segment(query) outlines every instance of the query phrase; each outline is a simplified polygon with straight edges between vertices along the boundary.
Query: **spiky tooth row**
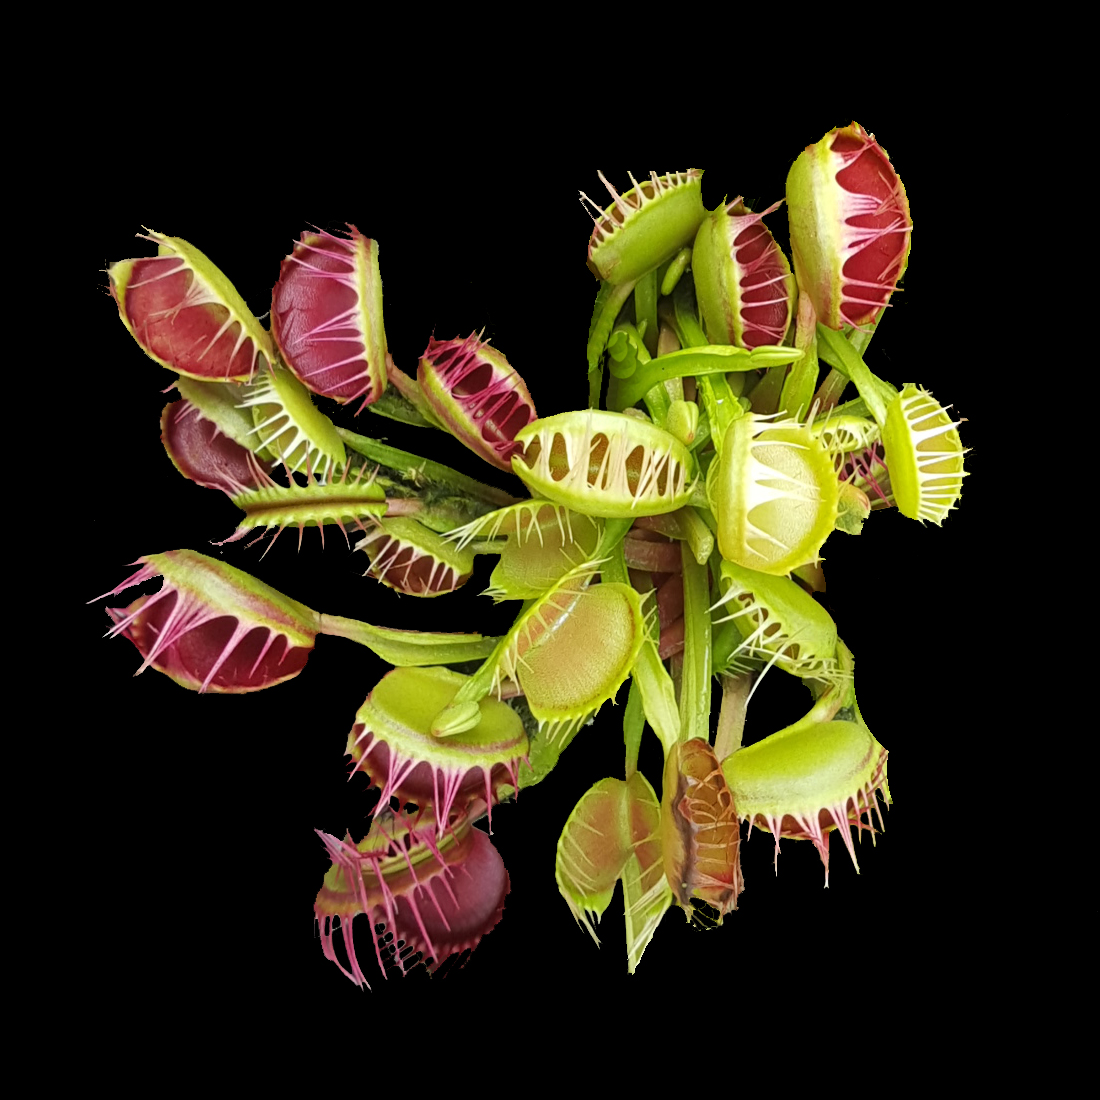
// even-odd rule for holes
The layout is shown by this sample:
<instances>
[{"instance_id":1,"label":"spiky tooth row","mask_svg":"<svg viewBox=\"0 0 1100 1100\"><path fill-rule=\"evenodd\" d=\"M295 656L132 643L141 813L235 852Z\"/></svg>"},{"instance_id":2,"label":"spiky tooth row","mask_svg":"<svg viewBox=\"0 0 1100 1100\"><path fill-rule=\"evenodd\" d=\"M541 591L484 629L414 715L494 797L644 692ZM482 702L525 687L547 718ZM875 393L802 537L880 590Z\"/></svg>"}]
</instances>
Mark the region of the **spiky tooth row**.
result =
<instances>
[{"instance_id":1,"label":"spiky tooth row","mask_svg":"<svg viewBox=\"0 0 1100 1100\"><path fill-rule=\"evenodd\" d=\"M894 498L900 511L909 518L940 524L955 507L961 494L962 480L967 474L963 467L965 453L957 429L962 420L952 421L946 409L937 402L928 391L909 383L888 408L883 440Z\"/></svg>"},{"instance_id":2,"label":"spiky tooth row","mask_svg":"<svg viewBox=\"0 0 1100 1100\"><path fill-rule=\"evenodd\" d=\"M501 786L509 782L514 790L518 787L516 772L520 761L526 759L529 742L518 714L504 703L486 697L478 703L475 723L463 732L442 739L432 734L432 720L451 703L468 677L442 667L394 668L375 686L357 714L348 742L348 753L355 762L351 773L363 769L382 790L382 802L395 795L402 801L431 807L441 833L447 826L453 808L462 809L470 799L484 793L489 812Z\"/></svg>"},{"instance_id":3,"label":"spiky tooth row","mask_svg":"<svg viewBox=\"0 0 1100 1100\"><path fill-rule=\"evenodd\" d=\"M221 562L186 549L138 558L141 569L105 595L114 595L160 575L163 587L151 597L142 597L127 608L108 610L114 625L107 636L126 635L144 657L138 673L153 665L189 690L239 693L260 690L294 677L302 670L314 645L318 625L315 613L247 574Z\"/></svg>"},{"instance_id":4,"label":"spiky tooth row","mask_svg":"<svg viewBox=\"0 0 1100 1100\"><path fill-rule=\"evenodd\" d=\"M546 593L567 574L596 553L603 528L601 521L550 505L536 511L542 518L536 523L534 533L528 524L520 524L517 535L509 536L502 549L485 593L496 599L534 599Z\"/></svg>"},{"instance_id":5,"label":"spiky tooth row","mask_svg":"<svg viewBox=\"0 0 1100 1100\"><path fill-rule=\"evenodd\" d=\"M603 518L631 518L673 511L687 503L695 485L688 475L695 465L686 447L672 435L651 423L620 413L592 410L561 414L533 422L515 436L524 449L512 459L512 469L535 493L580 513Z\"/></svg>"},{"instance_id":6,"label":"spiky tooth row","mask_svg":"<svg viewBox=\"0 0 1100 1100\"><path fill-rule=\"evenodd\" d=\"M628 172L633 188L621 196L600 171L599 177L614 201L603 211L581 191L581 200L588 203L594 213L594 229L589 244L589 265L607 282L617 285L632 282L673 256L682 248L691 243L705 215L701 195L701 171L690 170L658 177L655 172L641 185Z\"/></svg>"},{"instance_id":7,"label":"spiky tooth row","mask_svg":"<svg viewBox=\"0 0 1100 1100\"><path fill-rule=\"evenodd\" d=\"M281 366L276 366L244 390L238 403L240 408L250 410L254 421L254 437L261 445L260 455L283 462L292 471L310 468L326 481L347 462L345 448L331 420L315 407L307 390L297 378Z\"/></svg>"},{"instance_id":8,"label":"spiky tooth row","mask_svg":"<svg viewBox=\"0 0 1100 1100\"><path fill-rule=\"evenodd\" d=\"M735 653L745 651L751 656L773 659L780 669L797 676L831 682L844 677L836 656L837 628L829 613L801 587L789 578L772 576L747 569L723 559L719 581L722 596L711 610L733 605L732 613L713 621L734 620L744 640Z\"/></svg>"},{"instance_id":9,"label":"spiky tooth row","mask_svg":"<svg viewBox=\"0 0 1100 1100\"><path fill-rule=\"evenodd\" d=\"M333 861L315 901L315 915L320 928L323 953L355 984L369 987L355 952L352 924L356 915L365 914L379 967L385 975L387 962L396 962L403 973L410 961L424 962L433 971L449 958L476 947L482 937L498 924L511 884L500 855L485 834L471 827L469 817L457 820L437 838L432 814L395 814L389 811L376 816L366 837L359 844L317 831ZM380 922L392 933L391 959L384 958L382 933L374 932ZM333 935L338 927L348 959L346 968L337 955Z\"/></svg>"},{"instance_id":10,"label":"spiky tooth row","mask_svg":"<svg viewBox=\"0 0 1100 1100\"><path fill-rule=\"evenodd\" d=\"M569 509L543 499L531 498L485 514L466 524L448 531L444 537L455 542L461 550L477 538L493 539L498 537L515 538L521 546L527 539L534 537L541 541L543 532L551 522L556 522L564 540L572 541L571 516Z\"/></svg>"},{"instance_id":11,"label":"spiky tooth row","mask_svg":"<svg viewBox=\"0 0 1100 1100\"><path fill-rule=\"evenodd\" d=\"M453 541L449 541L411 518L377 519L355 547L367 554L371 562L368 574L388 587L403 593L423 597L433 597L455 591L471 577L474 564L474 554L470 550L457 548Z\"/></svg>"},{"instance_id":12,"label":"spiky tooth row","mask_svg":"<svg viewBox=\"0 0 1100 1100\"><path fill-rule=\"evenodd\" d=\"M867 449L881 437L881 430L873 419L829 412L810 424L811 435L820 440L829 455L838 456Z\"/></svg>"},{"instance_id":13,"label":"spiky tooth row","mask_svg":"<svg viewBox=\"0 0 1100 1100\"><path fill-rule=\"evenodd\" d=\"M364 477L366 466L359 466L354 480L348 477L350 467L345 466L340 477L333 481L318 481L307 463L307 484L299 484L288 474L288 484L282 485L265 476L258 487L235 494L232 502L245 513L234 534L223 542L234 542L257 530L257 540L273 529L275 533L264 551L265 555L285 528L298 526L300 548L305 527L318 527L323 545L325 525L337 525L348 544L346 525L353 525L366 532L364 521L375 520L386 513L390 503L373 476Z\"/></svg>"},{"instance_id":14,"label":"spiky tooth row","mask_svg":"<svg viewBox=\"0 0 1100 1100\"><path fill-rule=\"evenodd\" d=\"M795 421L777 421L749 414L731 422L726 432L721 457L708 471L707 492L718 520L718 540L723 558L751 570L778 576L818 559L820 548L834 528L837 514L838 490L833 460L807 427Z\"/></svg>"},{"instance_id":15,"label":"spiky tooth row","mask_svg":"<svg viewBox=\"0 0 1100 1100\"><path fill-rule=\"evenodd\" d=\"M891 801L887 781L887 753L857 716L855 721L801 722L728 756L722 765L742 819L774 835L777 862L780 836L812 840L821 857L828 886L829 831L839 828L855 869L859 871L850 829L874 831L869 821L863 822L863 814L877 813L880 832L883 826L876 790L881 790L887 805Z\"/></svg>"}]
</instances>

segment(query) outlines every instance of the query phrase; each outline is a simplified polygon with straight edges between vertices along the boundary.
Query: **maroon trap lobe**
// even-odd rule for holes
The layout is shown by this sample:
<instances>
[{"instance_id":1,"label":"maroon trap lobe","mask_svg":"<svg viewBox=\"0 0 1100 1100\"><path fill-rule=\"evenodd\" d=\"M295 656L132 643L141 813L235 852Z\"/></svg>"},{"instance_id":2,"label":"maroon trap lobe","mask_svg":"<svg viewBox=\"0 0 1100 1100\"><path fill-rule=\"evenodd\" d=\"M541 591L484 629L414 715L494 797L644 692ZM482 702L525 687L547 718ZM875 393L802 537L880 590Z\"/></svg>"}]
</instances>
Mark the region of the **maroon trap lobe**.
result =
<instances>
[{"instance_id":1,"label":"maroon trap lobe","mask_svg":"<svg viewBox=\"0 0 1100 1100\"><path fill-rule=\"evenodd\" d=\"M848 323L858 325L872 320L888 299L900 276L908 247L907 229L909 224L908 204L892 167L877 143L864 141L843 132L838 134L832 145L833 152L854 156L854 161L837 173L837 183L847 192L876 199L876 209L846 218L848 226L867 231L867 243L844 263L841 274L851 285L841 310Z\"/></svg>"},{"instance_id":2,"label":"maroon trap lobe","mask_svg":"<svg viewBox=\"0 0 1100 1100\"><path fill-rule=\"evenodd\" d=\"M324 232L304 233L290 256L283 261L273 293L271 319L273 336L286 365L310 391L343 403L363 398L360 410L378 399L386 388L386 344L382 308L382 292L377 243L364 236L352 225L346 239Z\"/></svg>"},{"instance_id":3,"label":"maroon trap lobe","mask_svg":"<svg viewBox=\"0 0 1100 1100\"><path fill-rule=\"evenodd\" d=\"M166 598L153 600L145 595L124 609L106 609L117 629L133 643L146 662L188 689L221 693L244 693L261 690L297 676L306 665L311 649L304 647L288 647L286 639L261 627L254 628L233 643L238 621L227 616L210 619L190 629L180 629L182 615L174 615L178 594L170 593Z\"/></svg>"},{"instance_id":4,"label":"maroon trap lobe","mask_svg":"<svg viewBox=\"0 0 1100 1100\"><path fill-rule=\"evenodd\" d=\"M259 487L256 462L250 451L228 437L191 402L181 399L166 406L161 417L161 440L170 459L183 476L205 487L219 489L231 496Z\"/></svg>"},{"instance_id":5,"label":"maroon trap lobe","mask_svg":"<svg viewBox=\"0 0 1100 1100\"><path fill-rule=\"evenodd\" d=\"M515 442L515 435L537 416L531 396L523 380L500 352L471 334L468 338L440 341L432 338L418 365L418 380L424 396L438 417L459 440L490 463L507 471L511 470L511 457L520 447Z\"/></svg>"},{"instance_id":6,"label":"maroon trap lobe","mask_svg":"<svg viewBox=\"0 0 1100 1100\"><path fill-rule=\"evenodd\" d=\"M127 322L141 346L179 372L195 378L212 380L247 379L253 375L258 351L252 341L243 338L239 322L230 320L229 309L215 301L182 257L173 255L134 260L125 290L124 307Z\"/></svg>"},{"instance_id":7,"label":"maroon trap lobe","mask_svg":"<svg viewBox=\"0 0 1100 1100\"><path fill-rule=\"evenodd\" d=\"M774 204L761 214L749 214L739 202L733 218L736 225L746 225L735 236L732 249L741 285L742 346L751 350L756 347L782 344L786 335L791 313L791 298L787 291L790 274L789 266L762 218L777 209L780 203Z\"/></svg>"}]
</instances>

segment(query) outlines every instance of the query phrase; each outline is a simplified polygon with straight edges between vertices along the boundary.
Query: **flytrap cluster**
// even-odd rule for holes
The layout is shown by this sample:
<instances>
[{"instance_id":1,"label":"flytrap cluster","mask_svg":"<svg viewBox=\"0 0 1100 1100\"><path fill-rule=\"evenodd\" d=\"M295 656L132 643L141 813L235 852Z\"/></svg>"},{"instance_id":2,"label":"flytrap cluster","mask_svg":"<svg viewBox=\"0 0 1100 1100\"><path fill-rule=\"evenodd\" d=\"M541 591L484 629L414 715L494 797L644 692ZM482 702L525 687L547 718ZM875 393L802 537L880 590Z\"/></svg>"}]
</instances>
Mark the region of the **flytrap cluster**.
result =
<instances>
[{"instance_id":1,"label":"flytrap cluster","mask_svg":"<svg viewBox=\"0 0 1100 1100\"><path fill-rule=\"evenodd\" d=\"M365 837L318 835L333 859L314 904L324 952L356 984L367 984L351 930L361 928L380 966L437 965L472 948L501 919L510 877L479 821L501 800L548 778L608 701L619 697L625 748L623 775L598 778L562 825L554 873L569 911L591 932L622 882L628 969L633 972L666 911L708 906L720 924L743 888L738 849L742 822L781 838L811 841L828 871L830 834L837 829L854 863L853 832L882 830L880 798L888 803L887 752L871 733L856 702L853 657L815 593L825 588L820 551L828 538L858 535L872 511L895 507L911 520L940 524L960 500L964 455L955 420L924 387L879 379L862 359L909 261L912 225L905 189L876 139L855 124L831 131L796 159L785 186L792 256L785 256L764 222L782 203L754 213L739 199L705 210L698 170L648 176L601 207L582 196L594 215L587 262L600 282L583 357L578 332L575 369L588 371L590 407L541 417L518 368L479 336L430 341L412 378L388 355L377 244L359 233L306 232L280 267L267 329L256 320L225 275L187 240L150 233L157 255L115 263L109 281L123 324L147 355L177 375L178 396L162 414L162 443L180 474L231 498L241 517L228 542L314 526L350 535L377 582L416 598L441 598L470 580L476 555L495 555L489 594L519 608L506 635L413 631L318 612L220 560L186 549L147 555L110 596L159 577L160 589L107 613L143 660L190 691L241 693L268 689L303 672L319 633L367 646L393 668L372 688L351 723L347 752L381 797ZM745 747L741 740L752 691L763 675L790 676L810 692L802 720ZM519 498L431 459L434 433L448 432L492 467L516 474L530 495ZM338 424L344 404L423 428L423 455L402 451ZM647 726L665 753L660 796L636 765ZM721 683L721 708L712 715L713 678ZM585 753L574 749L564 766L584 767Z\"/></svg>"}]
</instances>

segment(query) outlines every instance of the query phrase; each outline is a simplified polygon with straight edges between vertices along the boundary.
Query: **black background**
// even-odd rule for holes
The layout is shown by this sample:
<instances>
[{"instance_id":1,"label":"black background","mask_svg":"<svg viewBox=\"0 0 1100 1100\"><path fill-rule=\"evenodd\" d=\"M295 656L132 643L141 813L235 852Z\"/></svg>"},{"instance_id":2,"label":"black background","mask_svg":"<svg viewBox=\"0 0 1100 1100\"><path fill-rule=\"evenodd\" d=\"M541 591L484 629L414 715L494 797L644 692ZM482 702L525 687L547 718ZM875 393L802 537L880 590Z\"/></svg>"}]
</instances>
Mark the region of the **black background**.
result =
<instances>
[{"instance_id":1,"label":"black background","mask_svg":"<svg viewBox=\"0 0 1100 1100\"><path fill-rule=\"evenodd\" d=\"M893 511L872 514L858 539L835 533L824 548L828 606L855 658L860 709L889 753L893 808L876 846L862 840L858 876L835 836L829 890L816 852L807 842L784 842L775 876L770 836L758 832L741 848L746 890L721 929L700 931L670 910L631 980L626 975L620 893L604 916L601 950L575 925L554 883L555 841L573 804L595 780L622 773L621 711L608 705L547 781L493 812L494 837L512 877L504 918L459 971L431 980L421 971L388 985L368 967L374 993L360 993L322 956L311 905L329 861L313 829L362 835L373 800L361 776L348 783L344 745L356 710L386 668L361 646L324 636L298 679L254 696L195 695L152 670L131 680L140 657L125 639L102 640L107 600L80 609L75 646L96 735L85 761L92 824L103 845L88 889L92 907L107 913L122 890L129 916L99 949L116 982L210 992L212 1007L234 1004L239 991L284 1017L325 1005L332 1019L353 1019L383 987L388 1003L468 1003L473 994L670 991L736 989L745 1007L772 1011L767 984L779 965L807 1014L826 1010L816 991L833 978L832 996L861 1000L868 982L898 980L942 940L963 951L981 934L967 895L944 890L954 837L946 820L970 776L943 776L944 748L957 752L974 730L979 689L972 631L981 587L978 533L989 520L976 363L967 348L968 320L958 305L958 247L926 134L883 117L859 119L882 140L907 188L915 226L909 272L866 357L872 369L894 383L920 382L963 418L962 441L973 449L961 508L940 528L923 527ZM361 575L367 563L335 532L282 535L262 562L263 545L210 546L233 532L238 513L227 497L181 479L159 444L158 419L174 377L145 357L121 325L98 268L154 248L132 237L143 225L190 240L223 269L257 316L266 313L281 259L310 224L338 231L347 220L379 242L388 343L397 365L411 373L431 334L447 339L481 329L523 375L543 416L586 404L584 343L597 284L584 263L591 222L577 200L578 188L604 204L596 167L625 190L626 170L602 160L497 165L491 153L470 153L405 164L335 166L311 179L266 170L230 186L209 175L156 175L103 203L81 243L91 335L83 354L99 380L72 415L98 427L95 485L84 508L80 560L66 575L74 607L122 581L139 555L186 547L219 556L316 609L387 625L500 633L516 610L480 596L493 562L482 557L473 581L453 596L430 600L400 597ZM850 117L807 118L656 155L709 164L703 187L707 208L740 194L757 210L782 197L787 169L801 148ZM444 435L317 402L339 422L520 493L520 486ZM809 696L798 684L773 672L752 701L747 738L753 741L804 713ZM642 765L659 789L659 746L647 731ZM788 254L785 208L767 221ZM360 961L371 959L367 930L357 922ZM649 158L654 150L642 141L625 153Z\"/></svg>"}]
</instances>

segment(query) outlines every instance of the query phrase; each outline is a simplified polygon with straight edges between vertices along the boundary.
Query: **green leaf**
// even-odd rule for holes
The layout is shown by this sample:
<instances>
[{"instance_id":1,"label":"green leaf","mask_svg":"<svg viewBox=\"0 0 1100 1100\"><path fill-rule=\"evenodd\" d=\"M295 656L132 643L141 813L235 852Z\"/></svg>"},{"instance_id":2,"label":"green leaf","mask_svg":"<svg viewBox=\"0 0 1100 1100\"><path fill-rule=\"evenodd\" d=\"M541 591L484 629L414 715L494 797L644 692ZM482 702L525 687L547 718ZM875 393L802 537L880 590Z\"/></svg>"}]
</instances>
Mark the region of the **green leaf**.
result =
<instances>
[{"instance_id":1,"label":"green leaf","mask_svg":"<svg viewBox=\"0 0 1100 1100\"><path fill-rule=\"evenodd\" d=\"M618 411L633 406L652 389L671 379L692 376L723 374L732 371L751 370L760 364L752 362L750 353L744 349L725 345L708 345L704 347L686 348L660 356L646 364L639 358L639 368L628 379L616 380L608 395L609 408ZM788 348L793 359L801 354Z\"/></svg>"},{"instance_id":2,"label":"green leaf","mask_svg":"<svg viewBox=\"0 0 1100 1100\"><path fill-rule=\"evenodd\" d=\"M657 354L658 327L657 310L657 298L658 294L657 277L658 272L655 268L639 279L634 289L634 300L636 321L640 330L644 324L644 340L646 348L651 357Z\"/></svg>"},{"instance_id":3,"label":"green leaf","mask_svg":"<svg viewBox=\"0 0 1100 1100\"><path fill-rule=\"evenodd\" d=\"M710 732L711 676L711 627L709 605L708 569L706 564L697 562L690 546L685 541L681 545L682 574L684 598L685 646L683 653L680 711L680 739L685 740L696 738L709 739Z\"/></svg>"},{"instance_id":4,"label":"green leaf","mask_svg":"<svg viewBox=\"0 0 1100 1100\"><path fill-rule=\"evenodd\" d=\"M590 374L596 371L619 313L634 289L634 282L629 282L614 286L606 282L602 282L596 298L587 341L587 354L588 370Z\"/></svg>"},{"instance_id":5,"label":"green leaf","mask_svg":"<svg viewBox=\"0 0 1100 1100\"><path fill-rule=\"evenodd\" d=\"M452 664L482 659L492 653L500 639L473 633L424 632L381 627L343 617L321 614L319 618L321 633L345 638L366 646L389 664L400 667Z\"/></svg>"},{"instance_id":6,"label":"green leaf","mask_svg":"<svg viewBox=\"0 0 1100 1100\"><path fill-rule=\"evenodd\" d=\"M367 458L399 472L408 479L422 483L439 483L472 495L478 499L501 507L516 503L516 498L494 487L482 483L440 463L389 446L371 438L337 427L337 435L351 448Z\"/></svg>"},{"instance_id":7,"label":"green leaf","mask_svg":"<svg viewBox=\"0 0 1100 1100\"><path fill-rule=\"evenodd\" d=\"M429 420L417 409L415 405L394 388L388 388L373 402L368 407L371 412L377 415L414 426L439 428L438 424Z\"/></svg>"},{"instance_id":8,"label":"green leaf","mask_svg":"<svg viewBox=\"0 0 1100 1100\"><path fill-rule=\"evenodd\" d=\"M625 771L628 777L636 772L641 739L644 731L645 719L640 690L635 679L632 679L623 716L623 723L625 750Z\"/></svg>"},{"instance_id":9,"label":"green leaf","mask_svg":"<svg viewBox=\"0 0 1100 1100\"><path fill-rule=\"evenodd\" d=\"M851 379L868 409L881 428L885 425L887 405L897 396L898 391L888 383L874 375L866 365L860 355L842 335L817 323L818 352L821 359Z\"/></svg>"}]
</instances>

